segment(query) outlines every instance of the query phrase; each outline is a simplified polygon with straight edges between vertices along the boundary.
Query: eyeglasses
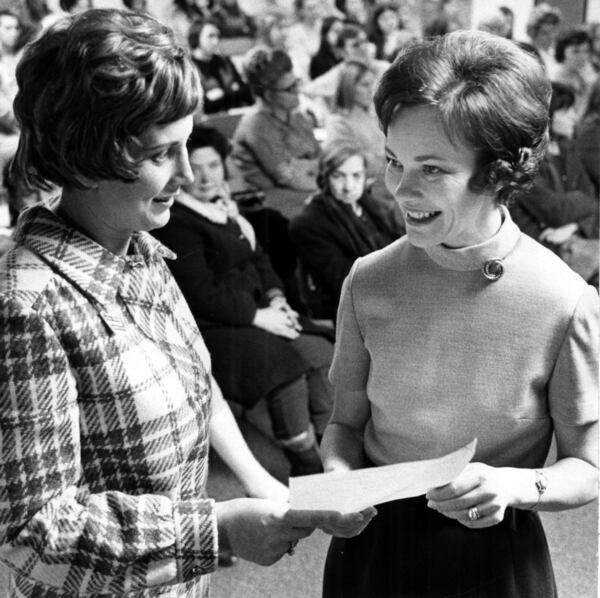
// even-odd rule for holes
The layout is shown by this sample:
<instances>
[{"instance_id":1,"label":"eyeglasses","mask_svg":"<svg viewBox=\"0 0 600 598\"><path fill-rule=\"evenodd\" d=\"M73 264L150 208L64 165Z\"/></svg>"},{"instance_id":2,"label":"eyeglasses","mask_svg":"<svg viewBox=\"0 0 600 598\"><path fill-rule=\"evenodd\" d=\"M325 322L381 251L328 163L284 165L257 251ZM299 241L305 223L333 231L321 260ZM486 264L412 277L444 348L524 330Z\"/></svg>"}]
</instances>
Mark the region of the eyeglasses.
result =
<instances>
[{"instance_id":1,"label":"eyeglasses","mask_svg":"<svg viewBox=\"0 0 600 598\"><path fill-rule=\"evenodd\" d=\"M295 81L286 87L282 88L270 87L266 88L272 91L280 93L296 93L299 91L301 82L300 79L296 79Z\"/></svg>"}]
</instances>

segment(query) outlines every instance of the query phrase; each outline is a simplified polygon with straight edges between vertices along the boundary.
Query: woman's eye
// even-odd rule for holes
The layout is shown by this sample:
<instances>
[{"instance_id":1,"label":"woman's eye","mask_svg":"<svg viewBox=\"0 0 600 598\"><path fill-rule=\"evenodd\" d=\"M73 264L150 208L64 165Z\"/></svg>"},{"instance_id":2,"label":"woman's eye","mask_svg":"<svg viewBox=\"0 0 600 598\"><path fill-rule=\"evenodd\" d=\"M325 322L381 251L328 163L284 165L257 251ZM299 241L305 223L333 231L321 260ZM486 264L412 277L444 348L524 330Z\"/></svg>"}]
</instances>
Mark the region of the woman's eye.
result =
<instances>
[{"instance_id":1,"label":"woman's eye","mask_svg":"<svg viewBox=\"0 0 600 598\"><path fill-rule=\"evenodd\" d=\"M425 174L429 174L433 175L442 173L443 171L439 167L431 165L423 165L423 171Z\"/></svg>"},{"instance_id":2,"label":"woman's eye","mask_svg":"<svg viewBox=\"0 0 600 598\"><path fill-rule=\"evenodd\" d=\"M150 156L151 160L156 163L160 164L165 162L169 156L169 152L168 150L164 150L164 151L159 152Z\"/></svg>"},{"instance_id":3,"label":"woman's eye","mask_svg":"<svg viewBox=\"0 0 600 598\"><path fill-rule=\"evenodd\" d=\"M402 168L402 166L397 160L392 157L388 155L386 155L386 160L389 166L393 168L400 169Z\"/></svg>"}]
</instances>

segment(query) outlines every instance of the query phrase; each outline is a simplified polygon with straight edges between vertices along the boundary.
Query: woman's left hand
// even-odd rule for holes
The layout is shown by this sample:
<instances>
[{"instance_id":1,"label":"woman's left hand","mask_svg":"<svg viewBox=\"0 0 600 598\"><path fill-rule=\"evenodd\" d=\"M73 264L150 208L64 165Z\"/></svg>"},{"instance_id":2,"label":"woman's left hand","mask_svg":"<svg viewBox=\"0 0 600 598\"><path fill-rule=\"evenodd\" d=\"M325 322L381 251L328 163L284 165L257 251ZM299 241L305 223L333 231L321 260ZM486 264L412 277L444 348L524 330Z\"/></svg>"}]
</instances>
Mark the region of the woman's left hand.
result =
<instances>
[{"instance_id":1,"label":"woman's left hand","mask_svg":"<svg viewBox=\"0 0 600 598\"><path fill-rule=\"evenodd\" d=\"M482 463L470 463L454 481L444 486L432 489L426 494L429 507L448 517L453 519L470 528L484 528L498 524L503 520L505 511L511 500L510 490L514 485L511 480L509 470L489 466Z\"/></svg>"}]
</instances>

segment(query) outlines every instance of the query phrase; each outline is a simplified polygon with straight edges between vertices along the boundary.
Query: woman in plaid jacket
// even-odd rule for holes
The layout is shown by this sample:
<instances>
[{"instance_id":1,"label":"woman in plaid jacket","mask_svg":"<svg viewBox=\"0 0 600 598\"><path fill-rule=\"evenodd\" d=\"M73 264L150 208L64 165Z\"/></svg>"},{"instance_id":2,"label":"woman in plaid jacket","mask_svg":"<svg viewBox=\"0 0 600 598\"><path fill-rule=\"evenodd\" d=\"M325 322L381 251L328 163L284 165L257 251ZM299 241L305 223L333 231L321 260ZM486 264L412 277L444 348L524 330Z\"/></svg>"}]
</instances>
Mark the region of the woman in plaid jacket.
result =
<instances>
[{"instance_id":1,"label":"woman in plaid jacket","mask_svg":"<svg viewBox=\"0 0 600 598\"><path fill-rule=\"evenodd\" d=\"M46 186L51 182L63 188L61 198L25 211L15 233L16 246L0 260L0 560L11 569L9 596L206 596L220 541L227 541L236 555L264 564L275 562L318 525L339 533L358 533L367 517L289 513L284 502L252 498L216 503L205 496L209 439L246 480L248 494L284 498L286 491L253 460L210 372L210 358L193 318L163 259L174 256L146 232L165 224L178 189L192 178L185 146L199 98L197 72L182 50L174 45L171 31L150 17L113 10L91 10L55 24L27 49L17 72L19 91L14 106L22 131L14 169L32 185Z\"/></svg>"}]
</instances>

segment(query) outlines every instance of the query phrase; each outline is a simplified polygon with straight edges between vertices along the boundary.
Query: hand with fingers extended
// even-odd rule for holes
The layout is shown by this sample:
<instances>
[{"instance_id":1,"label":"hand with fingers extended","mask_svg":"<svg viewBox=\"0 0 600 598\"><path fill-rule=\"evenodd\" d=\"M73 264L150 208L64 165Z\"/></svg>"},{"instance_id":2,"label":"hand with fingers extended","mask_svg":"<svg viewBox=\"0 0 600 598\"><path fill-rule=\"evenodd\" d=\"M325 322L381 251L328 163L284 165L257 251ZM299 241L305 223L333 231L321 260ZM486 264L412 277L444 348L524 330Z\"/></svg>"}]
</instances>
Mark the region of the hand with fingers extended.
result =
<instances>
[{"instance_id":1,"label":"hand with fingers extended","mask_svg":"<svg viewBox=\"0 0 600 598\"><path fill-rule=\"evenodd\" d=\"M308 518L296 520L287 516L289 509L287 504L261 499L240 498L217 503L216 508L219 541L228 546L235 555L261 565L269 565L274 563L287 553L292 555L294 547L299 540L310 535L316 526L310 524Z\"/></svg>"},{"instance_id":2,"label":"hand with fingers extended","mask_svg":"<svg viewBox=\"0 0 600 598\"><path fill-rule=\"evenodd\" d=\"M514 470L506 468L496 468L480 463L470 463L454 481L444 486L432 489L426 495L429 507L448 517L456 520L467 527L476 529L488 527L498 524L503 520L506 508L510 505L515 484L511 474Z\"/></svg>"},{"instance_id":3,"label":"hand with fingers extended","mask_svg":"<svg viewBox=\"0 0 600 598\"><path fill-rule=\"evenodd\" d=\"M253 321L253 325L266 331L279 336L293 340L299 337L299 333L297 320L285 311L275 307L271 307L262 308L257 310Z\"/></svg>"},{"instance_id":4,"label":"hand with fingers extended","mask_svg":"<svg viewBox=\"0 0 600 598\"><path fill-rule=\"evenodd\" d=\"M343 514L337 511L290 510L288 513L288 521L294 522L294 525L304 526L304 525L316 527L328 534L338 537L349 538L360 534L367 526L373 518L377 514L377 510L373 507L369 507L359 512Z\"/></svg>"}]
</instances>

